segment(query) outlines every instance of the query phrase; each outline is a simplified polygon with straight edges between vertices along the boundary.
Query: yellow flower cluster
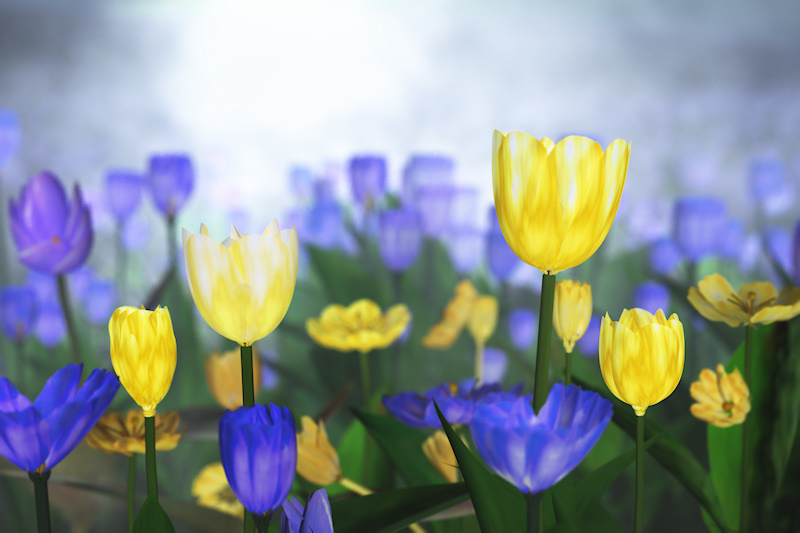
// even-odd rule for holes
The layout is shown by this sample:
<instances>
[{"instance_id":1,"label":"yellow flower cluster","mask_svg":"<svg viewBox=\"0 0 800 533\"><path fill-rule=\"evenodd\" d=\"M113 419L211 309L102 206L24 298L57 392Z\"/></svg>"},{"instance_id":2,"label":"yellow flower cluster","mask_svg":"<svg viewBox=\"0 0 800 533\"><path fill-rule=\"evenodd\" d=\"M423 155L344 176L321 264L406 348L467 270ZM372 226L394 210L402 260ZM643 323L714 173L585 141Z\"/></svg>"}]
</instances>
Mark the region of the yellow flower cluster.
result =
<instances>
[{"instance_id":1,"label":"yellow flower cluster","mask_svg":"<svg viewBox=\"0 0 800 533\"><path fill-rule=\"evenodd\" d=\"M105 413L86 436L86 443L91 447L107 453L121 453L129 456L134 453L145 454L145 435L143 411L139 409L129 410L125 416L120 412ZM181 420L177 412L169 412L162 416L155 414L155 442L156 450L165 451L174 449L177 445L185 431L176 432Z\"/></svg>"},{"instance_id":2,"label":"yellow flower cluster","mask_svg":"<svg viewBox=\"0 0 800 533\"><path fill-rule=\"evenodd\" d=\"M411 318L408 308L403 304L398 304L392 307L384 314L376 303L367 299L360 299L346 307L336 304L325 307L319 319L309 318L306 322L307 333L318 345L344 352L357 351L365 353L391 345L405 330Z\"/></svg>"}]
</instances>

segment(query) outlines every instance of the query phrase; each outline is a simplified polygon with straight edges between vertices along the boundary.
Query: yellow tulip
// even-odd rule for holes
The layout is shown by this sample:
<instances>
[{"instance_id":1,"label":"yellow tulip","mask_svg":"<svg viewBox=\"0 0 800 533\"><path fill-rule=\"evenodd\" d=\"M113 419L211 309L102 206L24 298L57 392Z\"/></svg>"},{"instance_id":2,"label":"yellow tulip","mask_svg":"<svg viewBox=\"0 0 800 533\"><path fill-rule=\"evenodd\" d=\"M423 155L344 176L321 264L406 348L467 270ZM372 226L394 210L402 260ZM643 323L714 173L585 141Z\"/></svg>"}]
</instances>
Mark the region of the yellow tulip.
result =
<instances>
[{"instance_id":1,"label":"yellow tulip","mask_svg":"<svg viewBox=\"0 0 800 533\"><path fill-rule=\"evenodd\" d=\"M483 346L493 333L496 327L498 311L498 303L496 297L482 295L477 298L473 306L468 325L468 329L478 345Z\"/></svg>"},{"instance_id":2,"label":"yellow tulip","mask_svg":"<svg viewBox=\"0 0 800 533\"><path fill-rule=\"evenodd\" d=\"M215 462L204 467L192 483L191 493L198 501L199 505L214 509L240 518L244 518L244 508L234 494L229 485L222 462Z\"/></svg>"},{"instance_id":3,"label":"yellow tulip","mask_svg":"<svg viewBox=\"0 0 800 533\"><path fill-rule=\"evenodd\" d=\"M186 270L191 293L198 310L205 320L217 333L244 346L248 346L272 332L285 316L292 298L296 282L298 258L298 238L294 229L280 230L276 219L260 234L241 234L232 226L230 237L223 244L211 239L205 226L201 225L200 232L195 235L183 229L183 247Z\"/></svg>"},{"instance_id":4,"label":"yellow tulip","mask_svg":"<svg viewBox=\"0 0 800 533\"><path fill-rule=\"evenodd\" d=\"M653 315L642 309L623 310L619 322L613 322L607 313L601 325L599 345L599 356L602 375L610 391L622 401L631 405L638 416L643 416L647 408L660 402L669 396L676 388L683 373L685 349L683 326L677 315L673 313L668 320L660 309Z\"/></svg>"},{"instance_id":5,"label":"yellow tulip","mask_svg":"<svg viewBox=\"0 0 800 533\"><path fill-rule=\"evenodd\" d=\"M171 385L177 362L177 348L170 315L167 307L159 307L154 312L127 306L116 309L109 322L110 352L114 372L118 375L122 385L138 405L142 407L145 417L154 417L157 404L165 397Z\"/></svg>"},{"instance_id":6,"label":"yellow tulip","mask_svg":"<svg viewBox=\"0 0 800 533\"><path fill-rule=\"evenodd\" d=\"M306 329L310 337L319 345L344 352L357 350L363 354L375 349L385 348L394 342L405 330L411 318L408 308L402 304L395 305L382 314L380 307L373 301L366 299L354 301L348 308L337 304L326 306L319 319L309 318L306 322Z\"/></svg>"},{"instance_id":7,"label":"yellow tulip","mask_svg":"<svg viewBox=\"0 0 800 533\"><path fill-rule=\"evenodd\" d=\"M697 418L718 427L724 428L743 423L751 408L749 389L737 368L730 374L726 373L722 365L718 363L716 373L710 369L702 369L698 381L692 383L690 389L691 396L697 402L690 407L691 413Z\"/></svg>"},{"instance_id":8,"label":"yellow tulip","mask_svg":"<svg viewBox=\"0 0 800 533\"><path fill-rule=\"evenodd\" d=\"M242 384L242 372L240 352L237 348L223 353L215 352L206 356L205 361L205 373L209 388L216 401L224 408L232 411L243 405ZM253 368L254 396L258 395L261 386L262 374L260 359L254 352L253 357Z\"/></svg>"},{"instance_id":9,"label":"yellow tulip","mask_svg":"<svg viewBox=\"0 0 800 533\"><path fill-rule=\"evenodd\" d=\"M425 440L422 447L427 458L441 476L449 483L455 483L459 481L459 470L457 461L451 445L445 433L441 430L438 430Z\"/></svg>"},{"instance_id":10,"label":"yellow tulip","mask_svg":"<svg viewBox=\"0 0 800 533\"><path fill-rule=\"evenodd\" d=\"M587 137L569 136L555 144L548 138L537 139L525 133L517 132L505 134L495 130L493 137L492 160L494 195L499 223L506 240L514 252L525 262L539 269L545 274L554 274L583 263L599 248L612 225L621 197L626 176L631 146L621 139L614 140L604 152L599 144Z\"/></svg>"},{"instance_id":11,"label":"yellow tulip","mask_svg":"<svg viewBox=\"0 0 800 533\"><path fill-rule=\"evenodd\" d=\"M585 333L591 320L592 308L592 296L590 284L569 280L563 280L556 283L554 299L553 326L557 335L562 340L566 353L571 354L575 344Z\"/></svg>"},{"instance_id":12,"label":"yellow tulip","mask_svg":"<svg viewBox=\"0 0 800 533\"><path fill-rule=\"evenodd\" d=\"M135 409L128 412L126 416L119 412L105 413L86 436L86 441L89 446L107 453L121 453L129 456L133 453L145 454L145 439L144 418L142 410ZM179 414L175 412L169 412L162 416L155 414L155 446L158 451L168 451L175 448L184 432L176 432L180 422Z\"/></svg>"},{"instance_id":13,"label":"yellow tulip","mask_svg":"<svg viewBox=\"0 0 800 533\"><path fill-rule=\"evenodd\" d=\"M304 415L301 419L302 428L297 437L297 473L310 482L324 486L340 480L342 476L338 454L330 443L322 421L318 424L310 417Z\"/></svg>"},{"instance_id":14,"label":"yellow tulip","mask_svg":"<svg viewBox=\"0 0 800 533\"><path fill-rule=\"evenodd\" d=\"M753 282L742 285L737 292L723 276L716 273L708 276L698 283L698 288L690 287L688 295L688 300L702 316L711 321L723 322L732 327L741 325L770 324L777 321L786 321L800 314L800 287L787 287L779 292L770 282Z\"/></svg>"},{"instance_id":15,"label":"yellow tulip","mask_svg":"<svg viewBox=\"0 0 800 533\"><path fill-rule=\"evenodd\" d=\"M472 283L468 280L463 280L456 285L454 298L449 301L442 315L442 320L431 329L421 341L425 347L437 349L447 349L454 343L469 320L471 316L474 304L478 297L478 293Z\"/></svg>"}]
</instances>

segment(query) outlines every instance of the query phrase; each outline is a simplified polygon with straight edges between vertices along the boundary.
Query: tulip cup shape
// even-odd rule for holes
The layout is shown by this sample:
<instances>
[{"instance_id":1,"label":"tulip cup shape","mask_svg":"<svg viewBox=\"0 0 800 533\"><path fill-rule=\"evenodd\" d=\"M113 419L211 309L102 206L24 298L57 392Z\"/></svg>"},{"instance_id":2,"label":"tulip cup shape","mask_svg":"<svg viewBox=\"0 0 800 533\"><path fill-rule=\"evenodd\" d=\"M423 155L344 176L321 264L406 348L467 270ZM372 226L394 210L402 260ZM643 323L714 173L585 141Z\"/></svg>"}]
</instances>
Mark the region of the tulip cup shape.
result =
<instances>
[{"instance_id":1,"label":"tulip cup shape","mask_svg":"<svg viewBox=\"0 0 800 533\"><path fill-rule=\"evenodd\" d=\"M192 192L194 183L194 169L192 161L188 155L180 154L163 154L150 157L147 177L154 204L167 218L174 218L179 210L183 207Z\"/></svg>"},{"instance_id":2,"label":"tulip cup shape","mask_svg":"<svg viewBox=\"0 0 800 533\"><path fill-rule=\"evenodd\" d=\"M570 280L563 280L556 283L554 302L553 326L557 335L562 340L564 348L567 354L571 354L577 341L581 338L588 328L592 311L592 299L591 286L587 283L583 283Z\"/></svg>"},{"instance_id":3,"label":"tulip cup shape","mask_svg":"<svg viewBox=\"0 0 800 533\"><path fill-rule=\"evenodd\" d=\"M63 186L56 176L49 172L42 172L29 180L22 190L19 200L11 199L9 203L9 216L11 233L17 249L18 260L24 265L34 270L55 275L60 275L76 269L86 261L93 242L93 234L90 210L84 202L79 186L75 186L72 201L68 199Z\"/></svg>"},{"instance_id":4,"label":"tulip cup shape","mask_svg":"<svg viewBox=\"0 0 800 533\"><path fill-rule=\"evenodd\" d=\"M602 376L610 391L622 401L632 406L637 416L643 416L647 408L664 400L675 390L681 378L684 366L685 347L683 326L676 314L672 314L668 320L660 308L654 315L642 309L634 308L622 312L619 322L613 322L607 313L601 325L599 345L599 357Z\"/></svg>"},{"instance_id":5,"label":"tulip cup shape","mask_svg":"<svg viewBox=\"0 0 800 533\"><path fill-rule=\"evenodd\" d=\"M177 362L177 346L170 315L166 307L160 307L153 311L131 307L120 307L113 314L109 322L109 331L111 342L111 359L114 370L123 386L136 403L144 410L145 417L154 417L158 403L166 396L171 385Z\"/></svg>"},{"instance_id":6,"label":"tulip cup shape","mask_svg":"<svg viewBox=\"0 0 800 533\"><path fill-rule=\"evenodd\" d=\"M557 144L547 138L537 139L525 133L515 132L507 134L495 131L493 136L492 159L494 196L499 222L505 239L520 259L548 274L554 274L583 263L599 248L611 227L620 201L626 176L631 146L621 139L614 140L604 152L599 144L587 137L573 136L566 137Z\"/></svg>"},{"instance_id":7,"label":"tulip cup shape","mask_svg":"<svg viewBox=\"0 0 800 533\"><path fill-rule=\"evenodd\" d=\"M219 334L244 346L248 346L271 333L283 319L291 302L296 282L298 259L298 238L294 228L281 231L275 218L262 234L241 234L232 226L230 238L223 243L219 243L210 238L206 227L201 225L200 232L195 235L183 229L183 244L185 265L191 293L198 310L207 323Z\"/></svg>"},{"instance_id":8,"label":"tulip cup shape","mask_svg":"<svg viewBox=\"0 0 800 533\"><path fill-rule=\"evenodd\" d=\"M297 445L294 418L287 407L267 406L257 404L252 407L244 407L224 413L219 424L219 441L221 458L227 479L233 492L246 509L255 515L261 515L274 511L288 496L294 479L297 463Z\"/></svg>"},{"instance_id":9,"label":"tulip cup shape","mask_svg":"<svg viewBox=\"0 0 800 533\"><path fill-rule=\"evenodd\" d=\"M599 439L611 419L613 404L596 393L582 390L575 386L565 386L561 383L555 383L539 413L535 414L529 400L521 398L512 402L506 401L484 404L478 408L470 427L475 446L481 456L491 469L526 494L538 493L550 487L563 478L580 463Z\"/></svg>"},{"instance_id":10,"label":"tulip cup shape","mask_svg":"<svg viewBox=\"0 0 800 533\"><path fill-rule=\"evenodd\" d=\"M283 512L280 533L334 533L332 515L326 488L321 488L312 494L305 509L295 498L282 504Z\"/></svg>"}]
</instances>

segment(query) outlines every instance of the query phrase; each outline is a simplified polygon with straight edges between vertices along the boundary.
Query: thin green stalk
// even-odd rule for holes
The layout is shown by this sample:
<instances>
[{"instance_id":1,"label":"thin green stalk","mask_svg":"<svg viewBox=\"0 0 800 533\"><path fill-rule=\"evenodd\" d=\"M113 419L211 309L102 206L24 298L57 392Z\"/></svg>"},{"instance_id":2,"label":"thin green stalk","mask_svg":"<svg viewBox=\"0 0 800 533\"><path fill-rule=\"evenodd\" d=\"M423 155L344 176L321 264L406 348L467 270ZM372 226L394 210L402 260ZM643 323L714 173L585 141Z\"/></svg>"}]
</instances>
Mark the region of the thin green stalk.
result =
<instances>
[{"instance_id":1,"label":"thin green stalk","mask_svg":"<svg viewBox=\"0 0 800 533\"><path fill-rule=\"evenodd\" d=\"M66 276L63 274L57 276L57 281L58 293L62 311L68 331L71 347L71 354L74 362L80 364L82 361L76 327L71 310L68 286Z\"/></svg>"},{"instance_id":2,"label":"thin green stalk","mask_svg":"<svg viewBox=\"0 0 800 533\"><path fill-rule=\"evenodd\" d=\"M565 385L571 385L571 378L572 374L571 367L572 358L571 353L567 353L565 349Z\"/></svg>"},{"instance_id":3,"label":"thin green stalk","mask_svg":"<svg viewBox=\"0 0 800 533\"><path fill-rule=\"evenodd\" d=\"M391 394L395 394L398 389L400 369L400 354L401 346L399 342L395 341L392 348L390 370L391 374L390 379ZM392 272L392 281L394 296L394 303L403 303L402 284L403 272Z\"/></svg>"},{"instance_id":4,"label":"thin green stalk","mask_svg":"<svg viewBox=\"0 0 800 533\"><path fill-rule=\"evenodd\" d=\"M129 532L132 532L136 514L135 511L135 493L136 475L137 453L132 453L129 459L127 489L127 508L128 526Z\"/></svg>"},{"instance_id":5,"label":"thin green stalk","mask_svg":"<svg viewBox=\"0 0 800 533\"><path fill-rule=\"evenodd\" d=\"M477 342L476 341L475 363L475 386L481 385L483 381L484 365L484 348L483 343Z\"/></svg>"},{"instance_id":6,"label":"thin green stalk","mask_svg":"<svg viewBox=\"0 0 800 533\"><path fill-rule=\"evenodd\" d=\"M549 391L548 382L550 359L550 348L552 329L552 323L556 275L544 274L542 280L537 347L537 360L536 358L533 404L534 411L537 413L544 404Z\"/></svg>"},{"instance_id":7,"label":"thin green stalk","mask_svg":"<svg viewBox=\"0 0 800 533\"><path fill-rule=\"evenodd\" d=\"M634 533L641 533L643 524L643 504L644 482L644 416L637 416L636 460L636 479L635 522Z\"/></svg>"},{"instance_id":8,"label":"thin green stalk","mask_svg":"<svg viewBox=\"0 0 800 533\"><path fill-rule=\"evenodd\" d=\"M244 533L255 533L255 523L254 518L252 513L245 511L244 516Z\"/></svg>"},{"instance_id":9,"label":"thin green stalk","mask_svg":"<svg viewBox=\"0 0 800 533\"><path fill-rule=\"evenodd\" d=\"M252 345L248 346L241 346L240 351L241 356L242 378L243 404L244 407L251 407L255 405L254 381L253 370L253 364Z\"/></svg>"},{"instance_id":10,"label":"thin green stalk","mask_svg":"<svg viewBox=\"0 0 800 533\"><path fill-rule=\"evenodd\" d=\"M273 512L268 512L261 515L253 515L256 528L257 533L267 533Z\"/></svg>"},{"instance_id":11,"label":"thin green stalk","mask_svg":"<svg viewBox=\"0 0 800 533\"><path fill-rule=\"evenodd\" d=\"M49 469L42 474L29 472L29 477L34 485L36 514L37 518L37 533L51 533L49 500L47 483L51 473Z\"/></svg>"},{"instance_id":12,"label":"thin green stalk","mask_svg":"<svg viewBox=\"0 0 800 533\"><path fill-rule=\"evenodd\" d=\"M147 489L148 497L152 497L158 500L157 478L156 465L155 432L155 416L150 417L145 417L145 451L146 467Z\"/></svg>"},{"instance_id":13,"label":"thin green stalk","mask_svg":"<svg viewBox=\"0 0 800 533\"><path fill-rule=\"evenodd\" d=\"M742 442L741 473L741 492L739 530L740 533L746 533L748 529L749 469L749 447L750 417L748 416L745 420L743 427ZM749 326L745 326L745 346L744 379L752 393L751 373L752 369L752 338L753 328ZM754 400L751 395L751 402Z\"/></svg>"},{"instance_id":14,"label":"thin green stalk","mask_svg":"<svg viewBox=\"0 0 800 533\"><path fill-rule=\"evenodd\" d=\"M367 353L363 352L359 352L359 356L362 390L365 408L368 410L371 396L370 391L369 373Z\"/></svg>"},{"instance_id":15,"label":"thin green stalk","mask_svg":"<svg viewBox=\"0 0 800 533\"><path fill-rule=\"evenodd\" d=\"M541 511L542 492L540 492L526 495L527 519L527 533L538 533L542 531L540 518L542 514Z\"/></svg>"},{"instance_id":16,"label":"thin green stalk","mask_svg":"<svg viewBox=\"0 0 800 533\"><path fill-rule=\"evenodd\" d=\"M167 242L169 258L169 269L176 272L178 263L177 257L178 249L176 235L176 222L174 216L167 216Z\"/></svg>"}]
</instances>

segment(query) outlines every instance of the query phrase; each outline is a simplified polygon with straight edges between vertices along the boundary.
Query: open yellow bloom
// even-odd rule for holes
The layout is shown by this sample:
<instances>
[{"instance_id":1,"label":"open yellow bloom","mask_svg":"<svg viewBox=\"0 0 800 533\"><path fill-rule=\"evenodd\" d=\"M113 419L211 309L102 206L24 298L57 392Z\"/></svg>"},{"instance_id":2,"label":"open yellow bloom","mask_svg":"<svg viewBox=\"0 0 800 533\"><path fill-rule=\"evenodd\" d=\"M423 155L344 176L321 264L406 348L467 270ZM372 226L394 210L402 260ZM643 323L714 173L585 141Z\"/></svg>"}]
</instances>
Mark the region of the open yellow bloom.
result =
<instances>
[{"instance_id":1,"label":"open yellow bloom","mask_svg":"<svg viewBox=\"0 0 800 533\"><path fill-rule=\"evenodd\" d=\"M685 346L683 325L676 314L672 314L668 320L660 309L653 315L643 309L636 308L622 312L619 322L613 322L607 313L601 325L599 345L599 357L602 376L610 391L620 400L631 405L638 416L643 416L647 408L662 401L674 391L680 381L684 365Z\"/></svg>"},{"instance_id":2,"label":"open yellow bloom","mask_svg":"<svg viewBox=\"0 0 800 533\"><path fill-rule=\"evenodd\" d=\"M260 234L240 234L233 226L229 238L223 244L211 239L205 226L201 225L200 232L195 235L183 229L183 247L186 270L191 293L198 310L205 320L217 333L244 346L248 346L272 332L283 319L291 302L296 282L298 258L298 238L294 229L280 230L276 219Z\"/></svg>"},{"instance_id":3,"label":"open yellow bloom","mask_svg":"<svg viewBox=\"0 0 800 533\"><path fill-rule=\"evenodd\" d=\"M770 324L777 321L786 321L800 314L800 287L787 287L779 292L770 282L753 282L742 285L737 292L723 276L716 273L708 276L698 283L698 288L690 287L688 294L688 300L703 317L712 321L723 322L732 327L741 325Z\"/></svg>"},{"instance_id":4,"label":"open yellow bloom","mask_svg":"<svg viewBox=\"0 0 800 533\"><path fill-rule=\"evenodd\" d=\"M143 408L145 417L154 417L157 404L165 397L171 385L177 362L177 346L170 315L167 307L158 307L154 312L127 306L116 309L109 322L110 346L110 355L114 371L118 376L122 385L137 404Z\"/></svg>"},{"instance_id":5,"label":"open yellow bloom","mask_svg":"<svg viewBox=\"0 0 800 533\"><path fill-rule=\"evenodd\" d=\"M466 325L478 345L483 345L491 336L496 328L498 305L497 299L490 295L480 295L469 280L463 280L457 284L454 298L449 301L442 315L442 319L436 324L431 329L422 340L422 344L428 348L441 349L448 349L457 339Z\"/></svg>"},{"instance_id":6,"label":"open yellow bloom","mask_svg":"<svg viewBox=\"0 0 800 533\"><path fill-rule=\"evenodd\" d=\"M392 307L384 314L376 303L367 299L360 299L346 307L336 304L326 306L319 319L309 318L306 322L306 329L310 337L319 345L344 352L357 350L363 353L389 346L404 332L411 318L408 308L403 304L398 304Z\"/></svg>"},{"instance_id":7,"label":"open yellow bloom","mask_svg":"<svg viewBox=\"0 0 800 533\"><path fill-rule=\"evenodd\" d=\"M198 501L199 505L215 509L228 514L242 518L244 517L244 508L232 491L229 485L222 463L217 461L204 467L192 483L191 493Z\"/></svg>"},{"instance_id":8,"label":"open yellow bloom","mask_svg":"<svg viewBox=\"0 0 800 533\"><path fill-rule=\"evenodd\" d=\"M121 453L129 456L133 453L145 454L145 439L144 418L142 410L136 409L129 411L126 416L119 412L105 413L86 436L86 441L89 446L107 453ZM180 421L178 412L169 412L162 416L155 414L155 442L156 450L167 451L174 449L185 431L176 432Z\"/></svg>"},{"instance_id":9,"label":"open yellow bloom","mask_svg":"<svg viewBox=\"0 0 800 533\"><path fill-rule=\"evenodd\" d=\"M451 445L445 433L441 430L438 430L425 440L422 447L427 458L441 476L449 483L455 483L459 481L459 470L457 461Z\"/></svg>"},{"instance_id":10,"label":"open yellow bloom","mask_svg":"<svg viewBox=\"0 0 800 533\"><path fill-rule=\"evenodd\" d=\"M749 398L750 394L749 389L737 368L731 374L727 374L722 365L718 363L716 373L710 369L702 369L698 381L692 383L690 389L691 396L697 402L690 407L691 413L697 418L705 421L715 426L724 428L743 423L751 407Z\"/></svg>"},{"instance_id":11,"label":"open yellow bloom","mask_svg":"<svg viewBox=\"0 0 800 533\"><path fill-rule=\"evenodd\" d=\"M569 136L556 144L548 138L537 139L527 134L519 132L503 133L495 131L493 136L492 161L494 196L499 223L506 240L512 249L522 260L548 274L553 274L583 263L599 248L612 225L621 197L626 176L631 146L621 139L614 140L604 152L599 144L587 137Z\"/></svg>"},{"instance_id":12,"label":"open yellow bloom","mask_svg":"<svg viewBox=\"0 0 800 533\"><path fill-rule=\"evenodd\" d=\"M310 417L304 415L301 419L302 429L297 435L297 473L308 481L320 485L325 486L340 480L342 476L338 454L330 443L322 421L318 424Z\"/></svg>"},{"instance_id":13,"label":"open yellow bloom","mask_svg":"<svg viewBox=\"0 0 800 533\"><path fill-rule=\"evenodd\" d=\"M556 333L562 340L566 353L572 353L575 344L585 333L591 320L592 308L592 296L590 284L569 280L558 281L555 287L554 300L553 325Z\"/></svg>"},{"instance_id":14,"label":"open yellow bloom","mask_svg":"<svg viewBox=\"0 0 800 533\"><path fill-rule=\"evenodd\" d=\"M206 356L204 365L207 382L210 390L216 401L224 408L232 411L243 405L241 355L237 348L223 353L215 352ZM253 356L253 369L254 395L257 396L261 387L262 373L260 359L254 351Z\"/></svg>"}]
</instances>

